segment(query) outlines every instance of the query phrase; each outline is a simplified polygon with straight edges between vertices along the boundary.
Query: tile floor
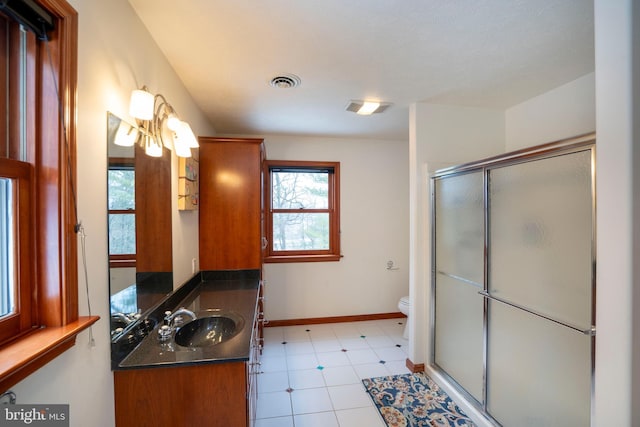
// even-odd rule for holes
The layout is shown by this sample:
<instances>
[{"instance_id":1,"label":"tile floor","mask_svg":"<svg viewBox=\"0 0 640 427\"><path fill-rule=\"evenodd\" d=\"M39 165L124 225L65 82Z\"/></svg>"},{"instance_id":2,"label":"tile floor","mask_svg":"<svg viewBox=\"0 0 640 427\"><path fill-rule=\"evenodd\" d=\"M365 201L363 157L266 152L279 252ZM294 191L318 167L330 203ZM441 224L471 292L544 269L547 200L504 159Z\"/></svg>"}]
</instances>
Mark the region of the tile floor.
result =
<instances>
[{"instance_id":1,"label":"tile floor","mask_svg":"<svg viewBox=\"0 0 640 427\"><path fill-rule=\"evenodd\" d=\"M402 338L405 318L373 321L282 327L269 327L264 329L265 343L261 362L262 373L258 375L258 401L255 427L386 427L360 380L362 379L410 372L405 366L409 342Z\"/></svg>"}]
</instances>

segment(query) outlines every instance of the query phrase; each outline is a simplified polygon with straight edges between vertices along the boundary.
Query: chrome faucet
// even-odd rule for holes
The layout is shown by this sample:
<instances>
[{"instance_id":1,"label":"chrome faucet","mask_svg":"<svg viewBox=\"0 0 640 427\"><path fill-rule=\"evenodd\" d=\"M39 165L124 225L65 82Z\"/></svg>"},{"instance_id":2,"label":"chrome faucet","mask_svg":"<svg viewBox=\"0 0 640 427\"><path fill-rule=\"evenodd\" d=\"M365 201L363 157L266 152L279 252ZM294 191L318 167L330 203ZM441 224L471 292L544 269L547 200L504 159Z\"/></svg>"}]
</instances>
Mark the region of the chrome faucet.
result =
<instances>
[{"instance_id":1,"label":"chrome faucet","mask_svg":"<svg viewBox=\"0 0 640 427\"><path fill-rule=\"evenodd\" d=\"M191 317L191 320L195 320L197 318L196 314L192 311L183 307L178 309L172 313L169 311L165 312L165 324L171 327L177 326L171 323L175 322L179 326L184 323L183 316L184 315Z\"/></svg>"},{"instance_id":2,"label":"chrome faucet","mask_svg":"<svg viewBox=\"0 0 640 427\"><path fill-rule=\"evenodd\" d=\"M131 322L131 318L123 313L122 312L118 312L116 313L112 313L111 315L111 319L114 320L120 320L124 323L127 324Z\"/></svg>"}]
</instances>

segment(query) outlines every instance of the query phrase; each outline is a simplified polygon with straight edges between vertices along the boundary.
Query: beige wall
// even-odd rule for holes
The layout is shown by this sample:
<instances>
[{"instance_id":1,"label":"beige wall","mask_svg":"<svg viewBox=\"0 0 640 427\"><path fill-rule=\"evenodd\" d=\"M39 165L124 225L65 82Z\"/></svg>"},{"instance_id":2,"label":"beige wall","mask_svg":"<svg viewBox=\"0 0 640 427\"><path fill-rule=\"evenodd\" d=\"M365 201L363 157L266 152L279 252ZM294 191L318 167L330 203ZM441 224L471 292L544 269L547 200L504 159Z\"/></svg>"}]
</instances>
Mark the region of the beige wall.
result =
<instances>
[{"instance_id":1,"label":"beige wall","mask_svg":"<svg viewBox=\"0 0 640 427\"><path fill-rule=\"evenodd\" d=\"M596 426L640 426L640 284L640 233L638 227L640 200L640 144L640 4L634 0L596 0L594 4L596 32L596 99L597 155L596 174L597 198L597 281L595 399Z\"/></svg>"},{"instance_id":2,"label":"beige wall","mask_svg":"<svg viewBox=\"0 0 640 427\"><path fill-rule=\"evenodd\" d=\"M390 141L280 136L268 135L265 139L267 158L279 160L308 160L339 161L341 177L341 246L343 257L339 262L265 264L264 271L267 287L266 316L272 320L396 312L398 300L408 293L409 228L408 223L408 145L406 141ZM398 270L388 271L386 263L391 259Z\"/></svg>"},{"instance_id":3,"label":"beige wall","mask_svg":"<svg viewBox=\"0 0 640 427\"><path fill-rule=\"evenodd\" d=\"M505 112L505 135L507 152L575 136L595 131L595 72L586 75L546 93L509 108Z\"/></svg>"}]
</instances>

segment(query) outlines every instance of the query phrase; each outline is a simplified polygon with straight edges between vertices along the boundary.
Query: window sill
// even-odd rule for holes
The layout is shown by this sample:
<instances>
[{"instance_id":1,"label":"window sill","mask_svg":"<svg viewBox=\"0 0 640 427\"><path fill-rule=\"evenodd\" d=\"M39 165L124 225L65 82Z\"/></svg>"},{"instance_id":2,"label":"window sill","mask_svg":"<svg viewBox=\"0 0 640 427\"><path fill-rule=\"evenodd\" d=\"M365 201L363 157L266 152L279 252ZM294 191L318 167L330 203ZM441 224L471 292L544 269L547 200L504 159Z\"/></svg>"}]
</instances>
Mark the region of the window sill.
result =
<instances>
[{"instance_id":1,"label":"window sill","mask_svg":"<svg viewBox=\"0 0 640 427\"><path fill-rule=\"evenodd\" d=\"M263 261L266 263L284 263L307 262L332 262L339 261L343 257L340 255L276 255L274 256L269 256L265 257Z\"/></svg>"},{"instance_id":2,"label":"window sill","mask_svg":"<svg viewBox=\"0 0 640 427\"><path fill-rule=\"evenodd\" d=\"M61 327L47 327L39 329L5 345L0 348L0 391L5 391L73 346L77 335L98 320L99 316L84 316L73 322Z\"/></svg>"}]
</instances>

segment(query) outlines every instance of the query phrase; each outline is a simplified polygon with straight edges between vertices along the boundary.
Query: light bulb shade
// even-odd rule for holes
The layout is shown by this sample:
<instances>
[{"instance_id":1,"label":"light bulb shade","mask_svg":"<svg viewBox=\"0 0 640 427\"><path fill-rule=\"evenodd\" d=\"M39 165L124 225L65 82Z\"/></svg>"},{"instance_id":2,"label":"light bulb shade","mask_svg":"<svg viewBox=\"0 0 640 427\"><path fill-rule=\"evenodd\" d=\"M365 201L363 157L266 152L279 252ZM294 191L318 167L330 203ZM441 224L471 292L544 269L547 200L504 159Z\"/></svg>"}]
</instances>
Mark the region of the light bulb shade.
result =
<instances>
[{"instance_id":1,"label":"light bulb shade","mask_svg":"<svg viewBox=\"0 0 640 427\"><path fill-rule=\"evenodd\" d=\"M191 151L191 149L178 137L177 136L174 140L174 146L175 152L178 157L188 158L192 156Z\"/></svg>"},{"instance_id":2,"label":"light bulb shade","mask_svg":"<svg viewBox=\"0 0 640 427\"><path fill-rule=\"evenodd\" d=\"M141 120L152 120L154 115L154 96L145 90L134 90L131 95L129 112L131 116Z\"/></svg>"},{"instance_id":3,"label":"light bulb shade","mask_svg":"<svg viewBox=\"0 0 640 427\"><path fill-rule=\"evenodd\" d=\"M171 130L175 132L180 128L181 122L179 118L174 114L169 114L166 121L167 127Z\"/></svg>"},{"instance_id":4,"label":"light bulb shade","mask_svg":"<svg viewBox=\"0 0 640 427\"><path fill-rule=\"evenodd\" d=\"M164 146L169 150L173 150L174 141L176 137L174 132L169 128L166 120L162 122L159 128L157 130L156 139L161 141Z\"/></svg>"},{"instance_id":5,"label":"light bulb shade","mask_svg":"<svg viewBox=\"0 0 640 427\"><path fill-rule=\"evenodd\" d=\"M125 147L130 147L134 145L136 141L138 136L138 132L136 128L132 126L128 123L122 120L121 120L115 135L114 140L114 144Z\"/></svg>"},{"instance_id":6,"label":"light bulb shade","mask_svg":"<svg viewBox=\"0 0 640 427\"><path fill-rule=\"evenodd\" d=\"M199 147L198 141L193 132L189 124L183 121L182 121L179 127L176 131L176 133L182 144L186 144L186 146L191 148L195 148Z\"/></svg>"},{"instance_id":7,"label":"light bulb shade","mask_svg":"<svg viewBox=\"0 0 640 427\"><path fill-rule=\"evenodd\" d=\"M145 152L148 156L155 157L162 157L163 152L163 148L161 144L158 144L154 138L150 136L145 136Z\"/></svg>"}]
</instances>

